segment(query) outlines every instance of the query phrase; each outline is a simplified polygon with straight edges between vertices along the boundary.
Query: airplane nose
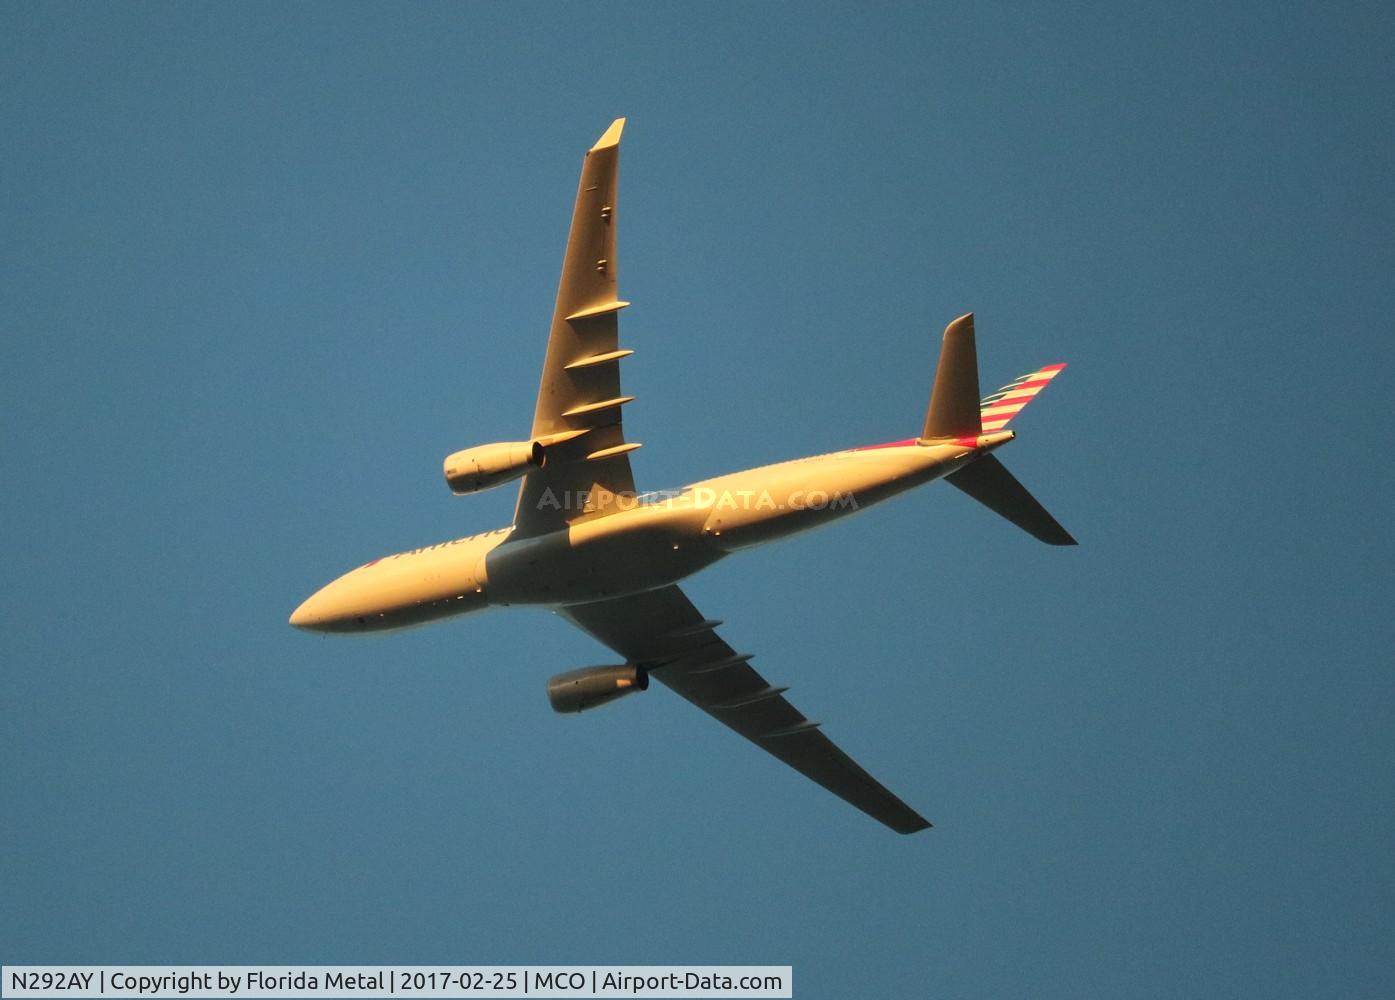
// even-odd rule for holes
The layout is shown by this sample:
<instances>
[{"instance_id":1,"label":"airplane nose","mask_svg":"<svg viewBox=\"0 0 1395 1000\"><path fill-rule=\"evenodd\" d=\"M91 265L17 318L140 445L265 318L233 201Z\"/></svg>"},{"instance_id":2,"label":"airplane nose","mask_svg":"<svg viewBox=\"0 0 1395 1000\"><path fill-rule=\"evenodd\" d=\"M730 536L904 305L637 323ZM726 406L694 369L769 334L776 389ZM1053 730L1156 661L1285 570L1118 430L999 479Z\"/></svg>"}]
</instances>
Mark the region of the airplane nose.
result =
<instances>
[{"instance_id":1,"label":"airplane nose","mask_svg":"<svg viewBox=\"0 0 1395 1000\"><path fill-rule=\"evenodd\" d=\"M300 604L290 616L289 621L290 625L300 629L314 631L322 620L321 616L315 613L312 607L315 601L313 596Z\"/></svg>"},{"instance_id":2,"label":"airplane nose","mask_svg":"<svg viewBox=\"0 0 1395 1000\"><path fill-rule=\"evenodd\" d=\"M324 633L338 632L355 630L352 623L363 624L356 607L360 600L356 597L353 584L342 577L327 584L307 598L296 608L289 618L289 625L303 630Z\"/></svg>"}]
</instances>

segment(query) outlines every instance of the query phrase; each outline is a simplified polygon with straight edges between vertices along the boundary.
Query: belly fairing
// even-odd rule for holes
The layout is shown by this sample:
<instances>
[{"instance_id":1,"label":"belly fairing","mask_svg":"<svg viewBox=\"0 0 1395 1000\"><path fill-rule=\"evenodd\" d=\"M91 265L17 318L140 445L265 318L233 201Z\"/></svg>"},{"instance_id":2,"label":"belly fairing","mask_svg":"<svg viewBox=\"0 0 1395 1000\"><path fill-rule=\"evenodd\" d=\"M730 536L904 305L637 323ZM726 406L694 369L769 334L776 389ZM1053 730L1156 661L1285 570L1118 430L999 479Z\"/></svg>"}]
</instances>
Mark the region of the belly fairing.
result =
<instances>
[{"instance_id":1,"label":"belly fairing","mask_svg":"<svg viewBox=\"0 0 1395 1000\"><path fill-rule=\"evenodd\" d=\"M711 564L725 554L702 535L703 512L678 504L641 504L595 519L574 523L564 530L533 538L510 539L490 552L486 560L490 604L560 605L591 602L662 587L675 582Z\"/></svg>"}]
</instances>

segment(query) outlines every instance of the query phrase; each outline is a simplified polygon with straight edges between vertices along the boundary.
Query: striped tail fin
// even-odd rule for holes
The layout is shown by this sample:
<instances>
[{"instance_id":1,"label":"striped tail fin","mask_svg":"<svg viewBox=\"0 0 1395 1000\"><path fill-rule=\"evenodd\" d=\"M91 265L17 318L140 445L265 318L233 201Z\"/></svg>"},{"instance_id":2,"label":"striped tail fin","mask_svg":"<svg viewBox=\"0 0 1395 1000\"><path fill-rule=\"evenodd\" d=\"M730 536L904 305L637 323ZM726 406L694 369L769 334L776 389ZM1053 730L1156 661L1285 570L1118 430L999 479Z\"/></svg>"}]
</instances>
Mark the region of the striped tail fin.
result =
<instances>
[{"instance_id":1,"label":"striped tail fin","mask_svg":"<svg viewBox=\"0 0 1395 1000\"><path fill-rule=\"evenodd\" d=\"M980 403L980 415L983 432L1001 430L1057 375L1068 366L1064 363L1045 366L1020 377L997 391L983 398Z\"/></svg>"}]
</instances>

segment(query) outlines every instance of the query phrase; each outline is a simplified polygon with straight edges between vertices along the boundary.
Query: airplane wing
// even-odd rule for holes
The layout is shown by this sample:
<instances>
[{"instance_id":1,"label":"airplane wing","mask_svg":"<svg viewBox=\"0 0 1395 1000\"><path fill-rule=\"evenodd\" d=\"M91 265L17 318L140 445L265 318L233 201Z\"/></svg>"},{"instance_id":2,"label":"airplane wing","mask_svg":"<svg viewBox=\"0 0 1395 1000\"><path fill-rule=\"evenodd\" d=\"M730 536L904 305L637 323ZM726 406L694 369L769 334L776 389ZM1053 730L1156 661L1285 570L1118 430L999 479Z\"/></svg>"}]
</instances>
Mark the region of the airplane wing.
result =
<instances>
[{"instance_id":1,"label":"airplane wing","mask_svg":"<svg viewBox=\"0 0 1395 1000\"><path fill-rule=\"evenodd\" d=\"M615 495L632 494L635 487L627 453L641 446L624 442L620 408L633 398L620 395L619 360L633 352L619 349L617 311L629 304L618 299L615 254L615 222L619 143L625 119L617 119L588 152L584 160L553 318L532 428L533 440L550 441L543 466L528 473L523 482L515 514L515 535L540 535L578 519L600 514L613 504Z\"/></svg>"},{"instance_id":2,"label":"airplane wing","mask_svg":"<svg viewBox=\"0 0 1395 1000\"><path fill-rule=\"evenodd\" d=\"M714 632L719 622L706 620L677 586L610 600L561 608L561 615L633 663L648 667L650 676L809 778L899 833L913 833L932 825L860 767L782 696L786 688L772 686L747 663L750 655L739 655Z\"/></svg>"}]
</instances>

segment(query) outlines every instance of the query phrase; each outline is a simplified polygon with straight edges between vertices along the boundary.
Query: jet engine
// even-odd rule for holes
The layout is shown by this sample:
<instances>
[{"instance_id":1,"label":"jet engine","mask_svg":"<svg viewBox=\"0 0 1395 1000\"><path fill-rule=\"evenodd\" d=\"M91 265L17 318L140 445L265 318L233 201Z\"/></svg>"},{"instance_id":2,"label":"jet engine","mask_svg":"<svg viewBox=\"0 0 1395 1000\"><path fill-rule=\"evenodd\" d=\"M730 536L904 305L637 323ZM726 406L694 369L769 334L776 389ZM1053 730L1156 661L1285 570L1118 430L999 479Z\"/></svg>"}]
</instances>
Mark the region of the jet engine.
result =
<instances>
[{"instance_id":1,"label":"jet engine","mask_svg":"<svg viewBox=\"0 0 1395 1000\"><path fill-rule=\"evenodd\" d=\"M447 483L455 494L462 495L479 492L518 478L525 474L532 468L542 466L544 462L544 447L541 441L499 443L479 446L451 454L444 460L444 473Z\"/></svg>"},{"instance_id":2,"label":"jet engine","mask_svg":"<svg viewBox=\"0 0 1395 1000\"><path fill-rule=\"evenodd\" d=\"M644 668L630 664L598 666L584 668L556 675L548 681L548 696L553 709L560 713L576 713L614 700L635 691L647 690L648 674Z\"/></svg>"}]
</instances>

